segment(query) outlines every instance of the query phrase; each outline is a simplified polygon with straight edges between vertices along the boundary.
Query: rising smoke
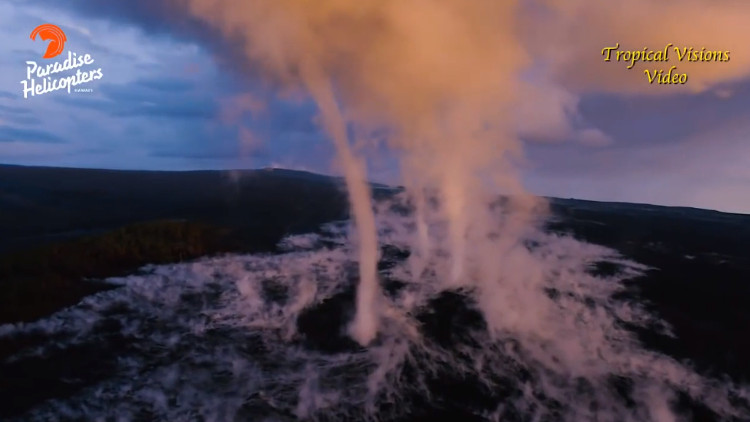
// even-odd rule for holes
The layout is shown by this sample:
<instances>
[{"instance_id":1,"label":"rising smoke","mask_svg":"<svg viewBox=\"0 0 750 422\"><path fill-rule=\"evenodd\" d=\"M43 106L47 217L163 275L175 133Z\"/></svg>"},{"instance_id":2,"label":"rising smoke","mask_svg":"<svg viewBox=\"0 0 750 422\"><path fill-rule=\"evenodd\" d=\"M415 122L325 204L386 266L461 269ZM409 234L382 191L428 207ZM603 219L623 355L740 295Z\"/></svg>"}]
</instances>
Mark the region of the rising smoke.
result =
<instances>
[{"instance_id":1,"label":"rising smoke","mask_svg":"<svg viewBox=\"0 0 750 422\"><path fill-rule=\"evenodd\" d=\"M246 59L282 91L305 91L318 105L321 124L335 145L348 188L356 233L347 233L359 258L355 313L348 333L361 345L370 345L364 352L323 355L290 345L303 335L294 323L305 308L320 305L346 287L347 247L275 257L232 258L193 265L188 275L163 269L163 283L178 290L186 287L174 280L193 280L196 291L209 288L206 279L217 279L225 291L220 301L197 313L178 297L162 297L160 286L138 280L123 293L158 305L133 307L133 332L141 332L140 321L176 321L175 331L201 330L193 315L209 315L212 329L232 329L233 337L218 350L192 350L197 369L189 362L173 370L207 385L200 391L221 392L210 400L177 380L162 390L185 405L171 411L162 396L150 397L152 379L173 379L151 372L134 387L128 376L103 387L105 396L119 401L123 383L146 395L143 402L174 420L199 410L207 420L225 420L256 401L297 418L344 420L364 414L371 419L379 419L379 404L404 400L411 387L424 397L431 393L419 380L413 387L403 378L412 371L425 378L445 365L493 389L494 409L483 411L484 419L501 420L524 414L518 420L584 420L665 421L680 419L670 407L677 391L709 406L720 416L742 418L748 413L729 404L728 395L748 397L747 389L707 380L669 358L642 349L621 323L644 327L654 321L639 306L615 301L620 279L644 270L635 264L617 261L631 269L608 281L588 275L586 268L598 259L620 260L608 250L538 231L535 221L545 204L524 191L515 168L522 159L515 108L521 98L519 75L531 62L523 45L539 53L543 46L520 42L515 1L479 0L261 0L244 2L225 0L173 0L241 45ZM482 347L454 352L433 342L415 316L426 312L437 297L457 290L469 296L481 313L486 330L471 334ZM366 154L381 142L398 154L407 198L399 198L412 212L406 217L381 209L376 213L367 180ZM381 241L411 251L407 264L395 266L388 276L405 281L406 286L394 299L382 292L378 267ZM241 347L254 335L244 328L259 329L263 347L252 359L281 356L290 367L249 363ZM291 301L282 306L263 298L256 289L269 277L290 290ZM230 386L217 389L212 373L200 367L205 360L231 367ZM628 404L611 387L612 377L632 381ZM158 350L172 348L172 331L150 335ZM99 397L81 397L84 414ZM160 366L134 359L130 369ZM511 396L498 393L502 383L512 383ZM559 7L564 23L577 12Z\"/></svg>"},{"instance_id":2,"label":"rising smoke","mask_svg":"<svg viewBox=\"0 0 750 422\"><path fill-rule=\"evenodd\" d=\"M452 262L450 277L455 284L467 277L468 247L474 243L480 254L492 227L485 213L493 193L525 194L514 174L511 159L520 153L520 143L513 135L511 117L517 76L527 60L514 32L515 2L445 0L437 1L327 0L312 2L290 0L245 2L189 0L190 12L221 29L227 36L242 40L247 57L277 83L306 90L318 104L323 126L335 144L350 196L358 236L360 279L352 334L361 344L367 344L377 335L379 291L376 270L378 249L365 160L354 153L352 143L372 145L376 131L388 130L387 146L400 154L404 184L414 196L418 216L422 214L427 190L436 194L448 224ZM477 283L493 277L482 268ZM420 223L422 249L426 248L424 223Z\"/></svg>"},{"instance_id":3,"label":"rising smoke","mask_svg":"<svg viewBox=\"0 0 750 422\"><path fill-rule=\"evenodd\" d=\"M411 412L409 394L430 398L429 376L448 369L489 389L492 403L473 409L484 420L550 420L673 421L683 417L670 406L679 392L704 405L725 420L747 420L748 388L699 376L687 365L642 348L625 325L650 328L657 323L640 305L615 299L622 288L620 281L646 270L604 248L537 230L533 223L542 204L524 191L514 169L521 158L521 144L515 135L520 73L531 62L526 50L549 59L559 80L596 79L594 85L636 90L635 85L616 85L599 74L575 73L576 66L602 47L589 30L640 43L652 36L648 31L633 31L627 22L658 22L664 4L637 0L637 6L581 0L543 3L556 13L541 16L544 27L517 28L518 2L501 0L170 0L240 43L247 59L272 82L286 90L303 90L317 102L322 125L335 145L348 188L357 231L285 239L291 251L282 255L209 258L193 263L155 268L118 281L124 288L92 296L79 305L33 325L0 326L0 339L21 333L44 334L50 344L28 353L48 354L89 341L117 343L117 370L111 378L68 398L46 401L25 420L48 420L61 415L71 420L102 420L116 413L122 420L145 418L168 420L379 420L388 411L399 417ZM357 240L359 283L350 335L366 348L323 353L302 343L308 334L297 323L307 309L317 309L347 291L350 248L341 238ZM408 196L396 205L414 209L406 216L389 211L390 204L372 203L364 152L372 151L385 131L387 146L398 154ZM471 298L487 327L448 327L471 341L441 345L434 332L445 327L425 328L435 301L459 292ZM696 12L742 17L740 1L714 10L685 7L671 28L706 22ZM411 252L407 262L398 262L386 272L377 270L381 242ZM708 83L743 74L745 68L714 67L695 77ZM606 279L590 275L588 267L603 260L622 266L622 272ZM401 289L386 298L379 277L402 281ZM134 349L121 351L116 337L101 329L113 327ZM518 33L538 30L537 42L521 42ZM269 296L265 284L286 292L284 300ZM729 30L721 27L715 41L729 40ZM614 391L612 379L626 385L628 392ZM669 30L658 39L677 36L683 32ZM332 249L314 245L336 243ZM499 193L511 196L498 202Z\"/></svg>"}]
</instances>

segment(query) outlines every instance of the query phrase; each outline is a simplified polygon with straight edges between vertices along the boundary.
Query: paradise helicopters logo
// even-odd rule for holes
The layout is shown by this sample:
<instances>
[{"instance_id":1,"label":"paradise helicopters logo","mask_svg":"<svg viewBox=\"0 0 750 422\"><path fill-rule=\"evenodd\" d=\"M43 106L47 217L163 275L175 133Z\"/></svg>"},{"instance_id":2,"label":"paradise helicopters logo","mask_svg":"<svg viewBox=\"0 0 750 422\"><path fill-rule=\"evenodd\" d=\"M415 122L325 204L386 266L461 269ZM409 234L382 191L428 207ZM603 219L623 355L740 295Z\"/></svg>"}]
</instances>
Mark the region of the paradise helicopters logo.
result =
<instances>
[{"instance_id":1,"label":"paradise helicopters logo","mask_svg":"<svg viewBox=\"0 0 750 422\"><path fill-rule=\"evenodd\" d=\"M59 61L38 63L34 61L26 61L26 79L20 82L23 86L23 92L24 98L48 93L60 90L65 90L69 93L74 92L93 92L92 88L84 88L79 86L103 78L102 68L95 68L93 57L89 54L78 54L69 50L66 59ZM31 40L36 40L37 36L44 41L50 41L42 58L48 60L60 56L63 52L67 38L65 34L58 26L51 24L44 24L35 28L30 35Z\"/></svg>"}]
</instances>

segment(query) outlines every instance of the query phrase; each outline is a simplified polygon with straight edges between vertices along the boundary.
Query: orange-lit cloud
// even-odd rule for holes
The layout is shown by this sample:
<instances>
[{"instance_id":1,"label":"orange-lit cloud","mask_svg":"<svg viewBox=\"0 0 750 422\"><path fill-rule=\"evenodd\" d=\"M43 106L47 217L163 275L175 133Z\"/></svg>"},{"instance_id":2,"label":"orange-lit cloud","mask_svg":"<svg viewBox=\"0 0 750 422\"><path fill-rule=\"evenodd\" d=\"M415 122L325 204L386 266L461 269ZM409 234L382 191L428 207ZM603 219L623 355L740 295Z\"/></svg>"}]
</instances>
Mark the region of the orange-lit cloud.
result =
<instances>
[{"instance_id":1,"label":"orange-lit cloud","mask_svg":"<svg viewBox=\"0 0 750 422\"><path fill-rule=\"evenodd\" d=\"M607 2L584 0L559 1L541 0L528 2L524 15L524 38L531 54L539 61L547 64L552 79L575 92L603 92L666 95L688 92L700 92L726 82L730 82L750 76L750 51L746 40L750 38L750 2L739 0L666 0L661 1L637 0L625 2ZM621 50L662 50L671 43L669 62L639 62L631 69L626 68L630 63L605 62L601 49L619 44ZM673 47L730 51L729 62L680 62ZM683 85L660 86L648 83L644 70L667 69L675 64L678 72L688 74L688 81Z\"/></svg>"},{"instance_id":2,"label":"orange-lit cloud","mask_svg":"<svg viewBox=\"0 0 750 422\"><path fill-rule=\"evenodd\" d=\"M363 344L369 342L376 333L377 282L376 278L377 241L364 160L352 150L351 143L366 144L372 132L386 127L391 133L387 141L393 150L399 151L404 171L413 191L437 186L444 202L444 211L450 223L455 277L460 275L469 223L479 224L483 217L469 215L483 208L483 181L490 180L504 191L523 193L507 156L518 156L521 146L514 133L512 112L517 92L518 74L529 61L517 36L515 2L488 0L415 0L406 2L399 0L323 0L313 1L281 0L244 2L207 0L187 0L191 14L208 22L228 37L243 44L245 57L272 79L289 88L303 88L318 104L321 125L336 146L339 162L344 172L359 236L360 282L353 336Z\"/></svg>"}]
</instances>

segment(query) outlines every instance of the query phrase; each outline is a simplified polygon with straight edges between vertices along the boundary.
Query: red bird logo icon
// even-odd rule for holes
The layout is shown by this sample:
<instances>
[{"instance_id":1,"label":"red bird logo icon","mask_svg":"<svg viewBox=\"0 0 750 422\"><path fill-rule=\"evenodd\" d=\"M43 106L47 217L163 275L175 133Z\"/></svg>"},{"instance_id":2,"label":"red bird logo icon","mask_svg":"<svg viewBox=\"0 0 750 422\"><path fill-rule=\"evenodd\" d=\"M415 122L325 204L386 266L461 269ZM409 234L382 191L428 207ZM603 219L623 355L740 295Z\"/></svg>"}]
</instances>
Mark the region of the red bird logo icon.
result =
<instances>
[{"instance_id":1,"label":"red bird logo icon","mask_svg":"<svg viewBox=\"0 0 750 422\"><path fill-rule=\"evenodd\" d=\"M36 38L37 34L45 41L50 41L43 58L49 59L55 57L63 52L64 46L67 39L63 31L58 26L51 24L44 24L38 26L31 32L30 37L34 41Z\"/></svg>"}]
</instances>

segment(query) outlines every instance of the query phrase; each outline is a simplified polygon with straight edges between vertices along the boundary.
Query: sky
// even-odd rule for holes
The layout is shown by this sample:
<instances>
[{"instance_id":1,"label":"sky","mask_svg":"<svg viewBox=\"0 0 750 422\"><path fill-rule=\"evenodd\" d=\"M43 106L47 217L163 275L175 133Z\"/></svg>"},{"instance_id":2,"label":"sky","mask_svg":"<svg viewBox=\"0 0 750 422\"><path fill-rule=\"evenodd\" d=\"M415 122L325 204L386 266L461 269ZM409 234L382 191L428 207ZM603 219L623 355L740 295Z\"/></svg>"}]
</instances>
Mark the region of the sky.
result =
<instances>
[{"instance_id":1,"label":"sky","mask_svg":"<svg viewBox=\"0 0 750 422\"><path fill-rule=\"evenodd\" d=\"M750 49L739 41L749 36L750 7L736 0L659 2L659 6L636 0L652 13L634 15L632 11L584 0L567 1L565 8L538 0L521 1L524 11L517 19L522 25L524 47L531 58L521 76L522 94L515 109L516 130L524 145L523 177L525 186L535 194L571 198L687 206L750 214ZM10 0L0 3L0 141L0 163L9 164L97 168L175 170L281 167L337 174L332 145L316 122L317 107L305 96L282 93L253 72L253 65L239 57L234 41L169 7L168 1ZM53 92L24 99L21 81L27 78L27 60L44 63L45 42L28 37L36 25L54 23L66 33L65 52L89 53L95 62L88 69L102 68L102 79L81 85L92 92ZM660 66L640 63L628 71L623 63L603 62L601 49L616 44L661 50L667 43L732 51L730 63L676 64L691 77L685 86L656 86L647 82L642 70ZM370 178L388 183L396 181L396 160L385 151L370 155ZM673 21L686 22L683 26L670 26ZM672 14L668 21L658 17Z\"/></svg>"}]
</instances>

